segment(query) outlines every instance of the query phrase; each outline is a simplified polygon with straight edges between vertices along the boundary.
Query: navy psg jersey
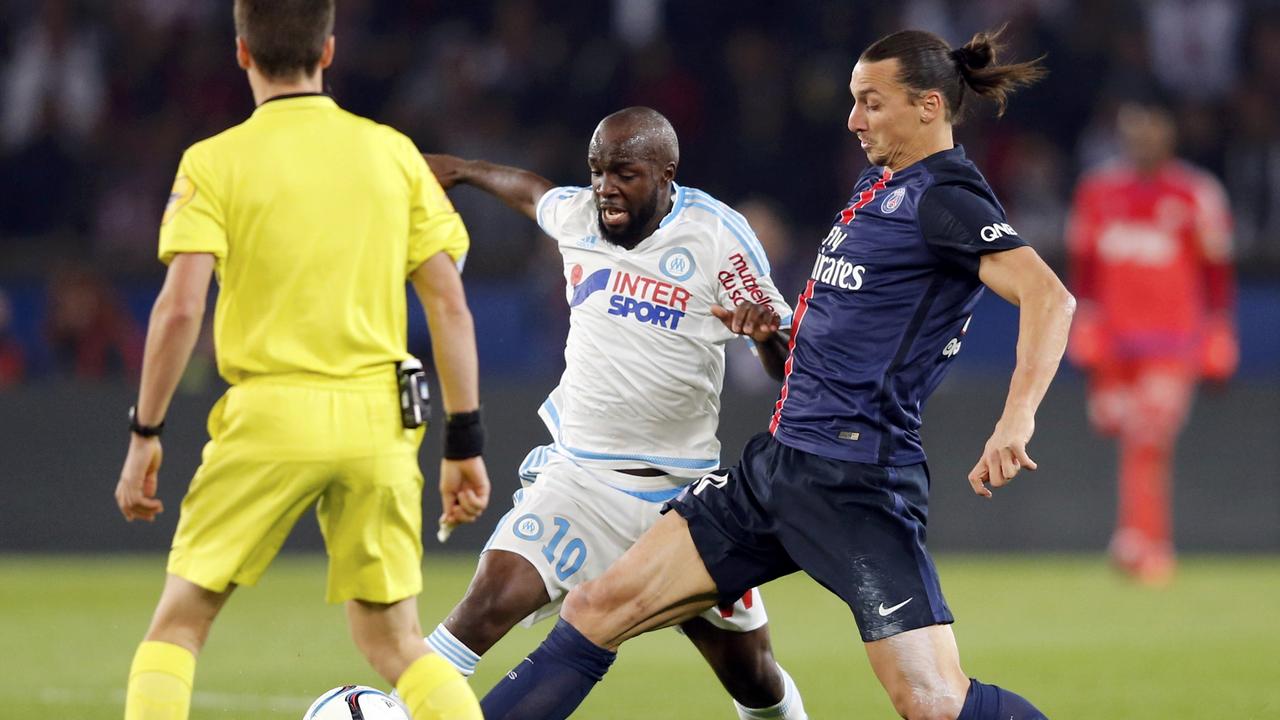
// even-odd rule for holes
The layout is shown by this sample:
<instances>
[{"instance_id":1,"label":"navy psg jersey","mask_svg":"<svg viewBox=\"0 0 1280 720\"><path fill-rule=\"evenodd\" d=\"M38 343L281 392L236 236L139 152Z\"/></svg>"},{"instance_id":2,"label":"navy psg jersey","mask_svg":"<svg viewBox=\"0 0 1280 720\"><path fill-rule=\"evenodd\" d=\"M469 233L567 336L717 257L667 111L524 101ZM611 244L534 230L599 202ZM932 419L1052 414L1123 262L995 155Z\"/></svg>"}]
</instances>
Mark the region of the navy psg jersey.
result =
<instances>
[{"instance_id":1,"label":"navy psg jersey","mask_svg":"<svg viewBox=\"0 0 1280 720\"><path fill-rule=\"evenodd\" d=\"M820 249L794 314L791 353L786 365L786 378L769 427L777 440L794 448L837 459L884 465L911 465L925 460L920 437L921 411L926 400L944 376L960 348L974 308L983 290L977 274L981 255L1016 248L1026 244L1007 223L1004 211L979 171L959 146L930 156L895 173L880 167L871 167L859 178L848 206L838 214Z\"/></svg>"}]
</instances>

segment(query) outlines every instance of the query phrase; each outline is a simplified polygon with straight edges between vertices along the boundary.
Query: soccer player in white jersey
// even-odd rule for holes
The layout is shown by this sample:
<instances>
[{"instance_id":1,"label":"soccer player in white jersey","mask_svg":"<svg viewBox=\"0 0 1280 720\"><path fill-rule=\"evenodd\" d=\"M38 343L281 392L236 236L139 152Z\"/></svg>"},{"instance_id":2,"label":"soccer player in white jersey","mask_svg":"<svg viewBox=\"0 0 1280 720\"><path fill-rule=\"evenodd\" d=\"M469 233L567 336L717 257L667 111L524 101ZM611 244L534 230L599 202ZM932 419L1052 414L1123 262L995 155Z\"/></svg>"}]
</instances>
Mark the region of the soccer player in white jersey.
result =
<instances>
[{"instance_id":1,"label":"soccer player in white jersey","mask_svg":"<svg viewBox=\"0 0 1280 720\"><path fill-rule=\"evenodd\" d=\"M724 344L739 334L751 339L766 370L781 380L791 311L769 278L768 258L743 217L704 192L675 184L679 144L669 121L651 108L627 108L601 120L588 146L591 187L558 187L530 171L443 155L425 156L444 188L463 182L485 190L532 219L556 241L563 259L571 321L561 382L538 411L555 441L532 451L519 469L523 486L486 545L468 592L426 642L465 674L472 674L480 656L523 619L529 623L555 615L568 590L600 573L658 519L663 504L684 486L719 467L718 412L724 369ZM681 625L732 696L739 718L805 718L797 686L773 658L760 592L753 588L733 605L714 609Z\"/></svg>"}]
</instances>

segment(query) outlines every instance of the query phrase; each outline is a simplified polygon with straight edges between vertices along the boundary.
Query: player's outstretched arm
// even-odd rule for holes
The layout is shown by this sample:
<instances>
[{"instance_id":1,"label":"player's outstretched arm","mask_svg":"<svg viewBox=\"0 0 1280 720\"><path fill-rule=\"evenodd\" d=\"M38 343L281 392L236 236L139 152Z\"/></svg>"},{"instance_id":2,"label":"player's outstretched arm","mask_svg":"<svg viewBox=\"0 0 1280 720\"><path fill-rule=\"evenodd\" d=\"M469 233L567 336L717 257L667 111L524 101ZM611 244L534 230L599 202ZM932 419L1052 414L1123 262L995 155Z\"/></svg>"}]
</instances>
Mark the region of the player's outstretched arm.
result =
<instances>
[{"instance_id":1,"label":"player's outstretched arm","mask_svg":"<svg viewBox=\"0 0 1280 720\"><path fill-rule=\"evenodd\" d=\"M423 154L433 174L445 189L460 183L470 184L497 197L510 207L537 222L536 207L541 197L555 185L550 181L530 171L479 160L468 160L445 154Z\"/></svg>"},{"instance_id":2,"label":"player's outstretched arm","mask_svg":"<svg viewBox=\"0 0 1280 720\"><path fill-rule=\"evenodd\" d=\"M154 305L149 322L135 420L140 426L156 426L162 423L175 390L198 338L203 319L209 287L216 261L213 255L205 253L179 253L171 260L163 287ZM164 506L156 497L159 469L162 457L162 449L158 437L143 437L131 432L128 453L118 481L115 496L120 510L127 520L142 519L151 522Z\"/></svg>"},{"instance_id":3,"label":"player's outstretched arm","mask_svg":"<svg viewBox=\"0 0 1280 720\"><path fill-rule=\"evenodd\" d=\"M755 342L759 359L766 372L774 379L781 382L785 379L785 364L789 351L789 334L780 329L781 318L767 306L743 301L730 310L719 305L712 305L711 311L731 332L750 337Z\"/></svg>"},{"instance_id":4,"label":"player's outstretched arm","mask_svg":"<svg viewBox=\"0 0 1280 720\"><path fill-rule=\"evenodd\" d=\"M479 420L478 365L472 316L468 307L460 275L452 259L443 251L425 260L411 275L411 281L424 308L432 340L432 351L446 414L446 456L441 465L440 488L444 510L440 523L452 525L477 519L489 502L490 484L481 455L483 442Z\"/></svg>"},{"instance_id":5,"label":"player's outstretched arm","mask_svg":"<svg viewBox=\"0 0 1280 720\"><path fill-rule=\"evenodd\" d=\"M985 483L997 488L1009 482L1021 469L1036 470L1036 465L1025 450L1034 431L1034 415L1056 372L1065 349L1076 302L1056 275L1030 246L982 255L978 274L983 283L1020 309L1016 364L1003 413L969 477L974 493L990 498L991 492Z\"/></svg>"}]
</instances>

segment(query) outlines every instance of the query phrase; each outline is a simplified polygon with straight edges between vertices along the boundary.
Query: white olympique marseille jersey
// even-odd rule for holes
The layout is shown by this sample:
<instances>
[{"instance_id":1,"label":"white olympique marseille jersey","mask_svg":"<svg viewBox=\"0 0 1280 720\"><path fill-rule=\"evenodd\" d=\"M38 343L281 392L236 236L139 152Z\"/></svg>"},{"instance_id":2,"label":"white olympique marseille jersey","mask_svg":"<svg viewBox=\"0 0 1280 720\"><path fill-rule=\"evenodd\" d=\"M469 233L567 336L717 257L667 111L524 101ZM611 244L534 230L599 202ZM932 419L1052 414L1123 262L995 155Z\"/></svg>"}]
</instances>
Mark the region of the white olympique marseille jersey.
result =
<instances>
[{"instance_id":1,"label":"white olympique marseille jersey","mask_svg":"<svg viewBox=\"0 0 1280 720\"><path fill-rule=\"evenodd\" d=\"M555 449L581 464L613 468L653 467L682 478L696 477L719 466L720 445L716 435L724 368L724 344L735 337L709 310L713 303L730 309L743 300L771 306L789 328L792 312L771 281L767 257L744 217L706 193L673 184L673 207L654 233L629 252L601 237L591 188L554 187L539 200L536 210L538 224L556 241L564 261L570 316L564 376L539 411L555 441ZM629 489L670 487L670 479L636 477Z\"/></svg>"}]
</instances>

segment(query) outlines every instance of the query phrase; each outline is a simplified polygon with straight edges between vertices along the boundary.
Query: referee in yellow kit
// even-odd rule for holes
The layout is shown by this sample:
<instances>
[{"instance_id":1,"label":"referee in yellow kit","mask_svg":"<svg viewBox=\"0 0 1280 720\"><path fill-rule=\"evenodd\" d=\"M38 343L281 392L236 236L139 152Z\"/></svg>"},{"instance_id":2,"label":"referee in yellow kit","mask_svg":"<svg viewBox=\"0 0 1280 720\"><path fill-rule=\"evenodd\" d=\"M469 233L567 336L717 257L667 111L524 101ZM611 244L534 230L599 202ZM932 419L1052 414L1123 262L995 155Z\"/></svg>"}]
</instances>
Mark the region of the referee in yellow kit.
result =
<instances>
[{"instance_id":1,"label":"referee in yellow kit","mask_svg":"<svg viewBox=\"0 0 1280 720\"><path fill-rule=\"evenodd\" d=\"M257 107L248 121L188 148L181 161L160 232L159 257L169 267L150 319L139 398L130 415L131 440L115 495L125 519L151 520L164 508L155 496L162 453L159 437L170 400L199 333L211 275L219 278L214 330L219 372L232 385L208 416L210 439L184 500L167 567L168 577L146 636L135 654L128 680L125 720L182 720L188 717L195 663L213 620L235 586L258 581L302 513L315 505L330 557L326 600L345 603L355 642L379 674L395 685L416 718L481 718L474 694L450 664L427 650L417 616L416 596L421 590L423 477L416 461L423 430L402 417L397 365L406 358L406 277L411 281L426 311L447 419L440 485L446 523L472 522L487 505L490 487L483 462L474 332L457 267L470 245L465 228L413 143L394 130L341 110L322 90L322 72L334 58L334 0L235 0L236 60L247 73Z\"/></svg>"}]
</instances>

